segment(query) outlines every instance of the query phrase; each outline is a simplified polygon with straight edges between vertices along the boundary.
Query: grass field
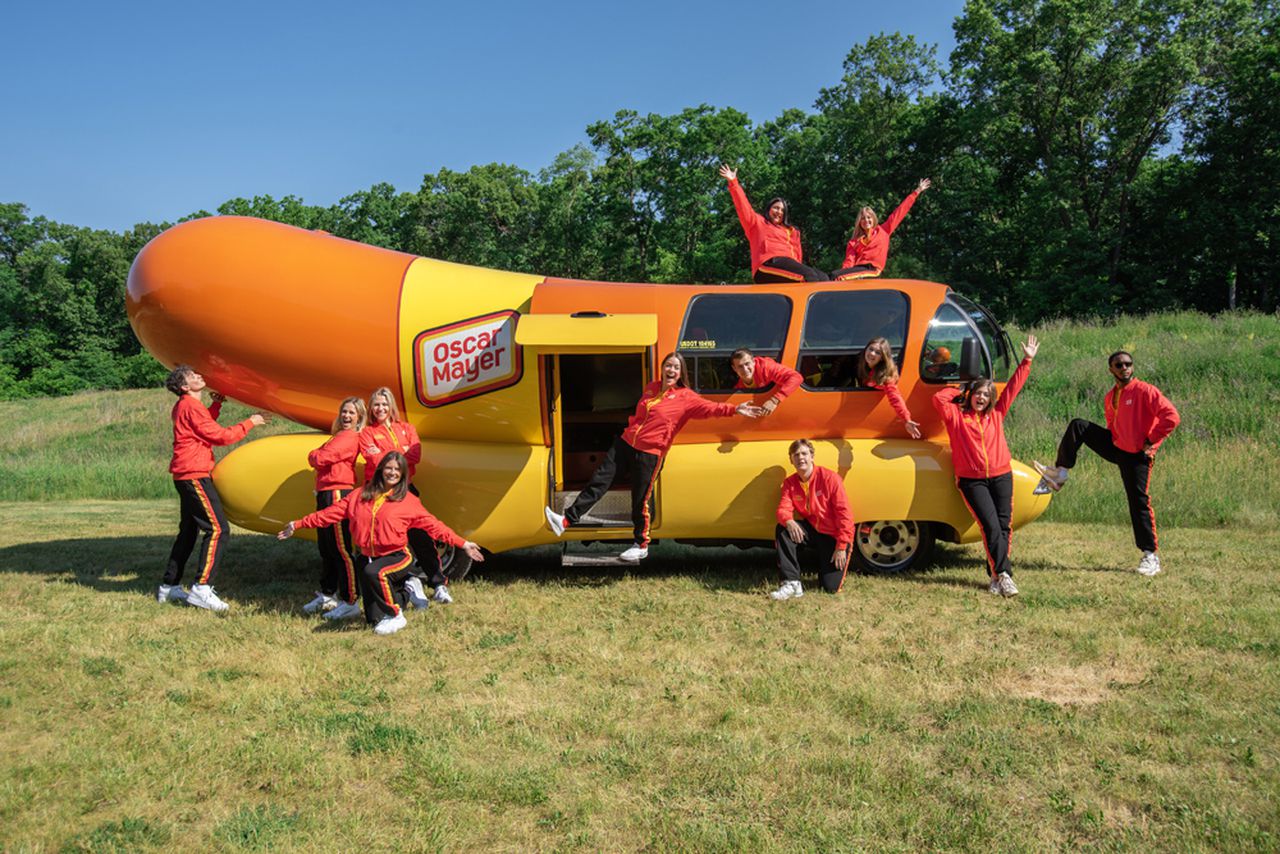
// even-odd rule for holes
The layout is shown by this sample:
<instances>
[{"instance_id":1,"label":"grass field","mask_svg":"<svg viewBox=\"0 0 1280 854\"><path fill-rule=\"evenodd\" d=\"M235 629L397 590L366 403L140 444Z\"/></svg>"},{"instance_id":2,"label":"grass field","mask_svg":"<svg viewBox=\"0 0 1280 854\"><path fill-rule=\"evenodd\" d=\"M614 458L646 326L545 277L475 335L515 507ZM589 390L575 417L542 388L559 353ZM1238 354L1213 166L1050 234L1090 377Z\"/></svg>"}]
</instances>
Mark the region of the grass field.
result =
<instances>
[{"instance_id":1,"label":"grass field","mask_svg":"<svg viewBox=\"0 0 1280 854\"><path fill-rule=\"evenodd\" d=\"M0 503L0 828L8 851L263 850L902 850L1041 850L1053 848L1274 851L1280 842L1280 636L1271 533L1191 529L1165 531L1166 573L1151 580L1135 575L1128 531L1104 526L1037 523L1014 541L1021 596L1008 601L987 595L977 547L944 547L934 570L908 577L851 578L840 597L811 594L783 605L765 597L775 575L768 551L660 549L640 570L563 570L550 549L497 558L473 580L457 586L458 603L411 614L407 630L383 640L354 623L336 629L296 611L314 587L314 546L248 534L232 538L221 588L234 607L226 617L150 600L177 518L170 501Z\"/></svg>"},{"instance_id":2,"label":"grass field","mask_svg":"<svg viewBox=\"0 0 1280 854\"><path fill-rule=\"evenodd\" d=\"M0 404L0 850L17 852L414 850L1035 851L1054 849L1278 851L1280 844L1280 599L1274 556L1280 552L1280 322L1274 317L1177 315L1039 328L1043 351L1007 428L1017 458L1048 457L1069 417L1100 418L1106 354L1122 346L1182 410L1183 425L1160 454L1154 484L1165 573L1149 580L1132 572L1138 556L1124 518L1116 473L1086 456L1043 520L1015 534L1013 560L1022 595L1007 601L986 594L980 546L942 546L931 569L905 577L851 577L841 594L774 603L771 552L658 547L640 569L562 569L553 548L496 556L455 589L456 605L411 614L405 632L377 639L358 622L336 627L299 614L319 571L313 544L236 532L217 587L233 607L223 618L151 598L176 528L177 506L167 474L169 394L157 389Z\"/></svg>"}]
</instances>

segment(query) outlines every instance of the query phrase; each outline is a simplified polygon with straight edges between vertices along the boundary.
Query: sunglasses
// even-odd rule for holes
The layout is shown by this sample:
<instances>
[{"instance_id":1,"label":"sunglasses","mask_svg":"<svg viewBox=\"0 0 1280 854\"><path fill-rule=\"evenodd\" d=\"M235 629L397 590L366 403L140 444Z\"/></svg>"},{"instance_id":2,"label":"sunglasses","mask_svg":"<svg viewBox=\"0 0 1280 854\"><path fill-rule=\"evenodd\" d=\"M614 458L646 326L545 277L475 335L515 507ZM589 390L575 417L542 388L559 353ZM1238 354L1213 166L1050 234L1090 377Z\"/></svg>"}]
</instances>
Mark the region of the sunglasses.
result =
<instances>
[{"instance_id":1,"label":"sunglasses","mask_svg":"<svg viewBox=\"0 0 1280 854\"><path fill-rule=\"evenodd\" d=\"M1115 362L1114 361L1113 366L1122 368L1127 367L1132 367L1134 363L1132 361L1124 360L1119 360Z\"/></svg>"}]
</instances>

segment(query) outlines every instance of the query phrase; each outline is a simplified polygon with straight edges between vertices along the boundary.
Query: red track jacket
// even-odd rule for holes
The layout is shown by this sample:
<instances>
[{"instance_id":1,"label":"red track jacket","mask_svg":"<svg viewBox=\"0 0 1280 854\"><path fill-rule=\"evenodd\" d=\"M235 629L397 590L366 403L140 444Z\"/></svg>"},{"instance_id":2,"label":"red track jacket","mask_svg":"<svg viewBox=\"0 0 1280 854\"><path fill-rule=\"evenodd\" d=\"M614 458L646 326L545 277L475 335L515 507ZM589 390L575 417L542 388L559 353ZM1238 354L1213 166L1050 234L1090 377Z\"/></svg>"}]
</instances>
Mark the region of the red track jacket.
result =
<instances>
[{"instance_id":1,"label":"red track jacket","mask_svg":"<svg viewBox=\"0 0 1280 854\"><path fill-rule=\"evenodd\" d=\"M853 541L854 523L844 485L838 473L816 464L806 490L798 472L793 474L784 480L777 512L777 521L784 525L798 516L810 522L819 532L834 537L839 551L845 548Z\"/></svg>"},{"instance_id":2,"label":"red track jacket","mask_svg":"<svg viewBox=\"0 0 1280 854\"><path fill-rule=\"evenodd\" d=\"M752 208L742 187L736 179L728 182L730 194L737 214L750 246L752 274L756 272L763 262L774 257L787 257L803 263L803 256L799 228L775 225Z\"/></svg>"},{"instance_id":3,"label":"red track jacket","mask_svg":"<svg viewBox=\"0 0 1280 854\"><path fill-rule=\"evenodd\" d=\"M466 541L424 509L418 498L410 493L400 501L373 500L367 501L361 498L362 490L354 490L343 500L322 510L311 513L294 523L296 528L322 528L334 525L345 519L349 521L353 542L366 557L374 558L408 549L407 537L409 528L418 528L426 531L434 540L461 547Z\"/></svg>"},{"instance_id":4,"label":"red track jacket","mask_svg":"<svg viewBox=\"0 0 1280 854\"><path fill-rule=\"evenodd\" d=\"M882 391L889 401L896 414L905 422L912 420L911 415L899 390L896 382L889 382L882 386L869 382L867 387Z\"/></svg>"},{"instance_id":5,"label":"red track jacket","mask_svg":"<svg viewBox=\"0 0 1280 854\"><path fill-rule=\"evenodd\" d=\"M355 430L343 429L334 435L319 448L310 452L307 459L310 466L316 470L316 491L353 489L355 485L355 467L360 448L360 434Z\"/></svg>"},{"instance_id":6,"label":"red track jacket","mask_svg":"<svg viewBox=\"0 0 1280 854\"><path fill-rule=\"evenodd\" d=\"M180 397L170 413L173 421L173 453L169 469L174 480L195 480L210 477L214 462L212 446L233 444L243 438L253 426L252 420L247 419L230 427L223 427L215 420L220 410L220 402L207 409L197 396L187 394Z\"/></svg>"},{"instance_id":7,"label":"red track jacket","mask_svg":"<svg viewBox=\"0 0 1280 854\"><path fill-rule=\"evenodd\" d=\"M1142 452L1146 440L1157 448L1180 423L1180 416L1173 404L1154 386L1132 378L1126 386L1115 385L1104 397L1104 409L1107 426L1117 448L1132 453Z\"/></svg>"},{"instance_id":8,"label":"red track jacket","mask_svg":"<svg viewBox=\"0 0 1280 854\"><path fill-rule=\"evenodd\" d=\"M1014 400L1026 382L1032 360L1023 358L997 400L984 414L965 412L952 400L961 393L955 388L944 388L933 397L933 405L941 417L949 435L954 469L957 477L976 479L996 477L1011 471L1011 458L1003 432L1003 422Z\"/></svg>"},{"instance_id":9,"label":"red track jacket","mask_svg":"<svg viewBox=\"0 0 1280 854\"><path fill-rule=\"evenodd\" d=\"M803 376L796 371L779 363L771 358L760 356L754 356L754 386L746 387L740 377L734 389L754 389L761 388L771 383L776 383L772 394L780 400L784 399L802 384Z\"/></svg>"},{"instance_id":10,"label":"red track jacket","mask_svg":"<svg viewBox=\"0 0 1280 854\"><path fill-rule=\"evenodd\" d=\"M908 213L919 195L913 191L908 195L883 223L878 225L868 234L860 238L851 238L847 244L845 260L842 266L846 268L864 264L872 264L878 272L883 270L887 262L891 235Z\"/></svg>"},{"instance_id":11,"label":"red track jacket","mask_svg":"<svg viewBox=\"0 0 1280 854\"><path fill-rule=\"evenodd\" d=\"M669 449L676 435L690 418L728 417L735 414L737 408L732 404L708 401L687 388L675 387L665 392L661 390L661 382L655 381L645 387L642 397L621 438L638 451L663 456Z\"/></svg>"},{"instance_id":12,"label":"red track jacket","mask_svg":"<svg viewBox=\"0 0 1280 854\"><path fill-rule=\"evenodd\" d=\"M360 431L359 438L360 454L365 458L365 483L370 481L383 457L388 453L395 451L404 454L409 465L409 475L411 479L421 458L421 444L415 428L408 422L400 421L367 426Z\"/></svg>"}]
</instances>

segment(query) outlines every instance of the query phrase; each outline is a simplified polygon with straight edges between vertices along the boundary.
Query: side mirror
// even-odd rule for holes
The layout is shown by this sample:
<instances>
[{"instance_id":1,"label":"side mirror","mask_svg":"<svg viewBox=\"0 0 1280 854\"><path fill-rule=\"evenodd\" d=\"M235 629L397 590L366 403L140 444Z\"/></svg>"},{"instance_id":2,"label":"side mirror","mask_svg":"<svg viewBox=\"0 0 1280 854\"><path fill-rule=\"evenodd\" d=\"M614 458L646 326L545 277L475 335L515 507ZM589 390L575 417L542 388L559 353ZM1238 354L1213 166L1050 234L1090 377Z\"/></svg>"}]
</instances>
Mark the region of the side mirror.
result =
<instances>
[{"instance_id":1,"label":"side mirror","mask_svg":"<svg viewBox=\"0 0 1280 854\"><path fill-rule=\"evenodd\" d=\"M959 380L968 381L983 378L983 356L980 343L976 338L969 337L962 340L959 367Z\"/></svg>"}]
</instances>

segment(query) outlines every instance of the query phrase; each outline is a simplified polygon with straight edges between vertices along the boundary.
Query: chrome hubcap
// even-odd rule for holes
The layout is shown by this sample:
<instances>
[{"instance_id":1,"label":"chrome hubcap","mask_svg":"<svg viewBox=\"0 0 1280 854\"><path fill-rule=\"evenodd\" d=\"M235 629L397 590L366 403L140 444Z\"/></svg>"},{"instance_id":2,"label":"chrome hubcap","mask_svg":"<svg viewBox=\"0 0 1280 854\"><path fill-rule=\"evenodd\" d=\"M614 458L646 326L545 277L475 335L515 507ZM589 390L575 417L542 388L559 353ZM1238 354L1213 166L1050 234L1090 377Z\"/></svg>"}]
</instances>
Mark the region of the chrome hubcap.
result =
<instances>
[{"instance_id":1,"label":"chrome hubcap","mask_svg":"<svg viewBox=\"0 0 1280 854\"><path fill-rule=\"evenodd\" d=\"M908 561L919 549L921 536L919 524L911 521L880 521L859 524L855 542L862 558L871 565L881 567L889 567Z\"/></svg>"}]
</instances>

